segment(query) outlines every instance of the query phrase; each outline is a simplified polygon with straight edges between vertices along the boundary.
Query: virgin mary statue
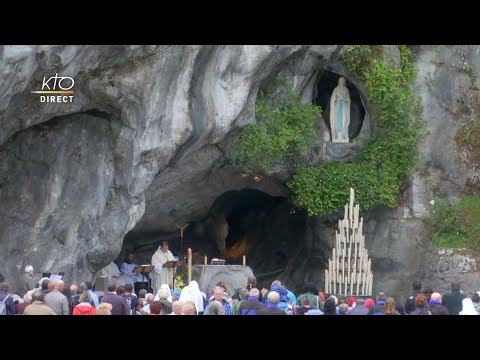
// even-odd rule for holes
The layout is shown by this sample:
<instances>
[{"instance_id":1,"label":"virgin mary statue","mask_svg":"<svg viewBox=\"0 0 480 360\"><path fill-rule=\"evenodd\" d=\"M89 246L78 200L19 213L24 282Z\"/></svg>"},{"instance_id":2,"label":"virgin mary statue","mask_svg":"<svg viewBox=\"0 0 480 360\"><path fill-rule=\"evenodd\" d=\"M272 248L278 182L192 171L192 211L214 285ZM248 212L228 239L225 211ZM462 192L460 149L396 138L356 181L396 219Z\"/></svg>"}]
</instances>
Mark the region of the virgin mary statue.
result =
<instances>
[{"instance_id":1,"label":"virgin mary statue","mask_svg":"<svg viewBox=\"0 0 480 360\"><path fill-rule=\"evenodd\" d=\"M348 131L350 120L350 104L351 102L349 92L346 86L346 81L344 77L340 77L338 81L338 85L332 92L330 103L330 122L332 138L332 142L348 143L349 141Z\"/></svg>"}]
</instances>

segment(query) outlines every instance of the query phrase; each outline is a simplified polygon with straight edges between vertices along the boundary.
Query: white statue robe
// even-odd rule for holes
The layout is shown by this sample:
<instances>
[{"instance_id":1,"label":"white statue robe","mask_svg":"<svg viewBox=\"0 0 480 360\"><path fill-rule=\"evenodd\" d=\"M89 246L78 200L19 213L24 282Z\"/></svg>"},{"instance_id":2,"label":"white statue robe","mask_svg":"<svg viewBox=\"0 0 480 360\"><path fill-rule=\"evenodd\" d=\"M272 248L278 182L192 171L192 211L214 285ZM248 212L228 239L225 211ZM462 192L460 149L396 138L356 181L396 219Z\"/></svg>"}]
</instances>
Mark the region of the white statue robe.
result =
<instances>
[{"instance_id":1,"label":"white statue robe","mask_svg":"<svg viewBox=\"0 0 480 360\"><path fill-rule=\"evenodd\" d=\"M160 288L162 284L168 284L172 289L173 285L173 268L163 268L162 265L168 261L173 261L175 259L172 253L168 250L164 253L160 248L153 254L151 264L156 266L155 270L150 273L151 274L153 293L156 294Z\"/></svg>"},{"instance_id":2,"label":"white statue robe","mask_svg":"<svg viewBox=\"0 0 480 360\"><path fill-rule=\"evenodd\" d=\"M349 142L348 130L350 122L350 105L351 101L348 89L345 84L345 80L342 76L339 80L338 86L333 90L330 102L330 121L332 138L332 142Z\"/></svg>"}]
</instances>

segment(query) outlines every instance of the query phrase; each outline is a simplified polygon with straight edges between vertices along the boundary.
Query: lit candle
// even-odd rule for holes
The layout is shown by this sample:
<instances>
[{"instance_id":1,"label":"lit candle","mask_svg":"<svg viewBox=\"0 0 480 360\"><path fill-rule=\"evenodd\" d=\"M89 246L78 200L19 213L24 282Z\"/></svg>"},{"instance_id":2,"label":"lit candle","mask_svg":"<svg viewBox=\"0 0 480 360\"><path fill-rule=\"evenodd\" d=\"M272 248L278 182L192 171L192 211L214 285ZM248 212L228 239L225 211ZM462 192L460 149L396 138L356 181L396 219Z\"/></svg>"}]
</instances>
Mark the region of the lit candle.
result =
<instances>
[{"instance_id":1,"label":"lit candle","mask_svg":"<svg viewBox=\"0 0 480 360\"><path fill-rule=\"evenodd\" d=\"M207 256L204 256L204 265L207 265Z\"/></svg>"},{"instance_id":2,"label":"lit candle","mask_svg":"<svg viewBox=\"0 0 480 360\"><path fill-rule=\"evenodd\" d=\"M247 256L243 255L243 266L246 266L246 257Z\"/></svg>"}]
</instances>

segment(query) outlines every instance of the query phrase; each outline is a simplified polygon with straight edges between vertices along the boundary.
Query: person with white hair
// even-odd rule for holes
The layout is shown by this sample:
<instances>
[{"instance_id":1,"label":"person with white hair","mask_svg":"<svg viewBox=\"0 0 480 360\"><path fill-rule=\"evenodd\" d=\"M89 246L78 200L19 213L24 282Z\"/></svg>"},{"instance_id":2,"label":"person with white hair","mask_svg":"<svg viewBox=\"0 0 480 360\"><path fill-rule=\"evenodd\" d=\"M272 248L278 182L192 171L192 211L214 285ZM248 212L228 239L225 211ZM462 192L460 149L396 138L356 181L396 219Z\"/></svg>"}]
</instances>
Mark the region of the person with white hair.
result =
<instances>
[{"instance_id":1,"label":"person with white hair","mask_svg":"<svg viewBox=\"0 0 480 360\"><path fill-rule=\"evenodd\" d=\"M154 301L157 301L161 304L161 308L160 315L166 315L172 312L172 308L171 295L170 288L167 284L163 284L158 291L157 296L156 296Z\"/></svg>"},{"instance_id":2,"label":"person with white hair","mask_svg":"<svg viewBox=\"0 0 480 360\"><path fill-rule=\"evenodd\" d=\"M155 296L151 293L147 293L145 296L146 304L144 304L143 309L143 311L147 313L147 315L150 315L150 305L154 302Z\"/></svg>"},{"instance_id":3,"label":"person with white hair","mask_svg":"<svg viewBox=\"0 0 480 360\"><path fill-rule=\"evenodd\" d=\"M285 311L277 307L280 301L280 295L278 292L274 291L270 291L267 296L268 301L265 308L258 310L257 315L287 315Z\"/></svg>"},{"instance_id":4,"label":"person with white hair","mask_svg":"<svg viewBox=\"0 0 480 360\"><path fill-rule=\"evenodd\" d=\"M203 314L206 315L225 315L225 311L221 302L214 300L209 303L207 311Z\"/></svg>"},{"instance_id":5,"label":"person with white hair","mask_svg":"<svg viewBox=\"0 0 480 360\"><path fill-rule=\"evenodd\" d=\"M53 290L46 295L44 299L44 303L50 308L58 315L70 315L70 309L67 297L62 293L64 289L64 284L63 280L58 280L55 284Z\"/></svg>"},{"instance_id":6,"label":"person with white hair","mask_svg":"<svg viewBox=\"0 0 480 360\"><path fill-rule=\"evenodd\" d=\"M168 315L181 315L182 308L184 304L182 301L178 300L176 301L174 301L172 305L172 312Z\"/></svg>"},{"instance_id":7,"label":"person with white hair","mask_svg":"<svg viewBox=\"0 0 480 360\"><path fill-rule=\"evenodd\" d=\"M24 267L24 272L21 277L21 293L23 297L29 290L33 290L35 288L36 282L34 275L34 269L32 265L28 265Z\"/></svg>"},{"instance_id":8,"label":"person with white hair","mask_svg":"<svg viewBox=\"0 0 480 360\"><path fill-rule=\"evenodd\" d=\"M473 305L473 303L471 299L467 297L462 300L462 309L459 313L459 315L479 315L479 314L475 309Z\"/></svg>"},{"instance_id":9,"label":"person with white hair","mask_svg":"<svg viewBox=\"0 0 480 360\"><path fill-rule=\"evenodd\" d=\"M23 302L21 303L16 304L16 314L19 315L23 315L24 312L26 307L32 303L32 295L34 291L35 290L30 290L25 294L23 298Z\"/></svg>"}]
</instances>

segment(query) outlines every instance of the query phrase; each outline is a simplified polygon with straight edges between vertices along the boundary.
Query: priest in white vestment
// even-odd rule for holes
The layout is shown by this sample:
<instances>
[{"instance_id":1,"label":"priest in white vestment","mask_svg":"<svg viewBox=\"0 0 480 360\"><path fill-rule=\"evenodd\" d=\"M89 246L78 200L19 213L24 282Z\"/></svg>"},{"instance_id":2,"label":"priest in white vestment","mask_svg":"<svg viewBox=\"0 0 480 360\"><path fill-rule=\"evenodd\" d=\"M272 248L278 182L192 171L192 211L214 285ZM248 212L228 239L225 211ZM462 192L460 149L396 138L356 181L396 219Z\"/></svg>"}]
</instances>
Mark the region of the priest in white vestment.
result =
<instances>
[{"instance_id":1,"label":"priest in white vestment","mask_svg":"<svg viewBox=\"0 0 480 360\"><path fill-rule=\"evenodd\" d=\"M162 284L166 284L171 287L173 287L173 268L163 268L163 264L164 264L168 261L172 261L176 260L172 253L168 249L168 244L165 240L152 257L151 264L155 266L154 271L149 274L151 274L152 282L153 293L156 295Z\"/></svg>"}]
</instances>

